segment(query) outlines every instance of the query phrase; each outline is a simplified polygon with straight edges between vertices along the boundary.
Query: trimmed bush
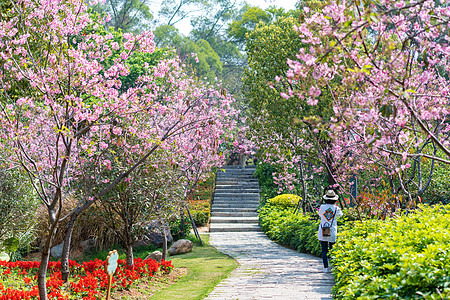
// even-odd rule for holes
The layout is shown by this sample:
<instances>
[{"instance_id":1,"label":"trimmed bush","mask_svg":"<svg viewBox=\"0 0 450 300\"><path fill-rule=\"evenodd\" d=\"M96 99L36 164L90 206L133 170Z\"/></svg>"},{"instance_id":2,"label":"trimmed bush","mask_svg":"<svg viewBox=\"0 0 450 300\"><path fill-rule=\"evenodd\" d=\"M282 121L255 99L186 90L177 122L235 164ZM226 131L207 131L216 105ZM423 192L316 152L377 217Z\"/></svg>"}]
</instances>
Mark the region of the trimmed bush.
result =
<instances>
[{"instance_id":1,"label":"trimmed bush","mask_svg":"<svg viewBox=\"0 0 450 300\"><path fill-rule=\"evenodd\" d=\"M450 231L450 206L420 206L418 210L406 216L385 220L369 220L362 222L356 221L349 224L339 234L338 242L332 251L332 255L334 267L333 271L336 281L333 291L336 299L450 299L450 293Z\"/></svg>"},{"instance_id":2,"label":"trimmed bush","mask_svg":"<svg viewBox=\"0 0 450 300\"><path fill-rule=\"evenodd\" d=\"M210 200L205 200L201 201L190 201L189 204L190 211L196 225L197 226L204 226L208 224L210 216L211 205L209 201Z\"/></svg>"},{"instance_id":3,"label":"trimmed bush","mask_svg":"<svg viewBox=\"0 0 450 300\"><path fill-rule=\"evenodd\" d=\"M294 208L296 207L298 203L302 198L299 196L292 194L283 194L267 200L267 204L272 205L278 206L284 208Z\"/></svg>"}]
</instances>

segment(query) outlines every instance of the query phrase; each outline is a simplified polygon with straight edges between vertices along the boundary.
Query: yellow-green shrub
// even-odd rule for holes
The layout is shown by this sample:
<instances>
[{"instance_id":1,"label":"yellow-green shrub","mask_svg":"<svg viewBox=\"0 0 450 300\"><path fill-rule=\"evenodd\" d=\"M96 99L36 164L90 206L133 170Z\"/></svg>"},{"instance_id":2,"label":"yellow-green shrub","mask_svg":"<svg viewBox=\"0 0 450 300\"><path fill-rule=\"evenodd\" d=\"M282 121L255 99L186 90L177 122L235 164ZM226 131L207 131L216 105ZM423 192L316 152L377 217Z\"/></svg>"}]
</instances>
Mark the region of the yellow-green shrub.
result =
<instances>
[{"instance_id":1,"label":"yellow-green shrub","mask_svg":"<svg viewBox=\"0 0 450 300\"><path fill-rule=\"evenodd\" d=\"M292 194L283 194L267 200L267 204L286 208L291 207L295 207L302 198L299 196Z\"/></svg>"}]
</instances>

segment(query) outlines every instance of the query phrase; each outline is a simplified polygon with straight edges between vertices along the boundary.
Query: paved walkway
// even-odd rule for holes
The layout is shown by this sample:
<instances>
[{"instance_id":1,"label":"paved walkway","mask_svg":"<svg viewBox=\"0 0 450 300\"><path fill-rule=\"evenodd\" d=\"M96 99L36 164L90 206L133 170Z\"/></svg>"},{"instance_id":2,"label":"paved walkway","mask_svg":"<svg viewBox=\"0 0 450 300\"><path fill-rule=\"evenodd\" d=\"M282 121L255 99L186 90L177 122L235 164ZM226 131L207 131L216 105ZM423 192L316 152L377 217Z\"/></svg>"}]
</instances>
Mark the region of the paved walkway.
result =
<instances>
[{"instance_id":1,"label":"paved walkway","mask_svg":"<svg viewBox=\"0 0 450 300\"><path fill-rule=\"evenodd\" d=\"M321 273L322 267L321 259L310 255L299 253L281 246L269 240L264 233L258 232L215 232L210 234L210 243L220 251L233 257L239 262L239 267L231 273L229 277L221 282L209 295L207 299L305 299L332 299L330 293L334 282L331 274Z\"/></svg>"}]
</instances>

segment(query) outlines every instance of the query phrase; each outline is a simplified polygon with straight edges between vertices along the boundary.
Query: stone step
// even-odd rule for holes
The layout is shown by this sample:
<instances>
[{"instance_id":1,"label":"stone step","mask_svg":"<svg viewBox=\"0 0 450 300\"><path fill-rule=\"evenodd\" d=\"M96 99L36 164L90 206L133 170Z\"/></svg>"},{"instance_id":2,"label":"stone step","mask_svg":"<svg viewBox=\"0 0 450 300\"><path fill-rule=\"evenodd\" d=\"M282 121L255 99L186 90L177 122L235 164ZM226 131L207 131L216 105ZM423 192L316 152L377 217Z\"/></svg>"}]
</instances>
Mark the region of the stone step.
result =
<instances>
[{"instance_id":1,"label":"stone step","mask_svg":"<svg viewBox=\"0 0 450 300\"><path fill-rule=\"evenodd\" d=\"M211 216L210 222L211 224L222 223L237 223L254 224L258 224L258 217L221 217L213 216L212 218Z\"/></svg>"},{"instance_id":2,"label":"stone step","mask_svg":"<svg viewBox=\"0 0 450 300\"><path fill-rule=\"evenodd\" d=\"M252 187L259 186L259 182L258 181L250 180L242 181L234 180L231 178L232 179L220 180L216 180L216 186L224 185L244 187Z\"/></svg>"},{"instance_id":3,"label":"stone step","mask_svg":"<svg viewBox=\"0 0 450 300\"><path fill-rule=\"evenodd\" d=\"M216 173L216 177L223 177L230 176L228 177L235 176L251 178L256 178L254 177L254 173L253 171L241 172L225 171L227 172L218 172Z\"/></svg>"},{"instance_id":4,"label":"stone step","mask_svg":"<svg viewBox=\"0 0 450 300\"><path fill-rule=\"evenodd\" d=\"M216 196L215 195L214 200L232 200L236 201L249 200L259 201L259 196L248 196L236 194L235 196Z\"/></svg>"},{"instance_id":5,"label":"stone step","mask_svg":"<svg viewBox=\"0 0 450 300\"><path fill-rule=\"evenodd\" d=\"M216 202L218 203L214 203L214 207L217 208L223 207L236 208L245 208L243 207L258 208L259 206L259 202L246 202L240 203L222 202Z\"/></svg>"},{"instance_id":6,"label":"stone step","mask_svg":"<svg viewBox=\"0 0 450 300\"><path fill-rule=\"evenodd\" d=\"M249 185L237 185L239 184L233 185L227 185L225 186L216 184L215 189L216 190L226 191L243 190L255 190L255 192L260 192L260 190L259 185L255 184Z\"/></svg>"},{"instance_id":7,"label":"stone step","mask_svg":"<svg viewBox=\"0 0 450 300\"><path fill-rule=\"evenodd\" d=\"M220 188L216 188L215 191L216 194L230 193L239 194L259 194L259 189L253 189L255 188L250 189L242 188L226 189Z\"/></svg>"},{"instance_id":8,"label":"stone step","mask_svg":"<svg viewBox=\"0 0 450 300\"><path fill-rule=\"evenodd\" d=\"M246 190L250 191L259 192L260 190L258 185L257 184L249 186L250 185L220 185L216 184L215 189L217 191L239 190Z\"/></svg>"},{"instance_id":9,"label":"stone step","mask_svg":"<svg viewBox=\"0 0 450 300\"><path fill-rule=\"evenodd\" d=\"M245 177L254 178L254 171L243 171L245 172L240 171L234 172L236 171L228 171L224 172L220 172L216 173L216 177L231 176L238 176Z\"/></svg>"},{"instance_id":10,"label":"stone step","mask_svg":"<svg viewBox=\"0 0 450 300\"><path fill-rule=\"evenodd\" d=\"M218 197L213 199L213 202L219 201L220 202L226 202L239 203L248 201L251 202L259 203L260 199L261 198L255 197L242 197L238 196L236 197Z\"/></svg>"},{"instance_id":11,"label":"stone step","mask_svg":"<svg viewBox=\"0 0 450 300\"><path fill-rule=\"evenodd\" d=\"M245 202L252 203L256 203L257 205L260 203L260 199L255 197L219 197L213 199L213 203L225 203L236 204Z\"/></svg>"},{"instance_id":12,"label":"stone step","mask_svg":"<svg viewBox=\"0 0 450 300\"><path fill-rule=\"evenodd\" d=\"M226 177L233 178L239 178L252 179L254 180L258 178L254 177L253 173L247 173L229 172L219 172L221 173L216 173L216 178L228 178Z\"/></svg>"},{"instance_id":13,"label":"stone step","mask_svg":"<svg viewBox=\"0 0 450 300\"><path fill-rule=\"evenodd\" d=\"M220 168L218 171L218 173L230 172L243 173L255 172L256 170L256 168L243 168L245 169L239 168Z\"/></svg>"},{"instance_id":14,"label":"stone step","mask_svg":"<svg viewBox=\"0 0 450 300\"><path fill-rule=\"evenodd\" d=\"M214 203L219 202L230 202L234 203L247 202L245 201L259 203L260 199L259 197L253 197L255 196L247 197L241 197L237 196L239 197L218 197L213 199L213 201Z\"/></svg>"},{"instance_id":15,"label":"stone step","mask_svg":"<svg viewBox=\"0 0 450 300\"><path fill-rule=\"evenodd\" d=\"M252 212L238 212L222 211L224 212L216 211L212 211L211 213L211 217L258 217L258 213L254 211Z\"/></svg>"},{"instance_id":16,"label":"stone step","mask_svg":"<svg viewBox=\"0 0 450 300\"><path fill-rule=\"evenodd\" d=\"M238 184L245 185L249 185L253 184L255 185L259 184L259 181L257 179L253 178L240 178L232 177L228 177L226 178L217 178L216 180L216 184L227 184L234 185Z\"/></svg>"},{"instance_id":17,"label":"stone step","mask_svg":"<svg viewBox=\"0 0 450 300\"><path fill-rule=\"evenodd\" d=\"M217 207L213 206L212 208L212 212L216 213L217 212L228 212L232 213L249 212L255 212L257 211L257 207L245 207L239 208L229 207L225 207L221 206Z\"/></svg>"},{"instance_id":18,"label":"stone step","mask_svg":"<svg viewBox=\"0 0 450 300\"><path fill-rule=\"evenodd\" d=\"M231 197L229 196L240 197L255 196L259 197L259 192L255 193L256 192L241 193L223 192L215 192L214 195L214 197L221 197L219 196L226 197Z\"/></svg>"},{"instance_id":19,"label":"stone step","mask_svg":"<svg viewBox=\"0 0 450 300\"><path fill-rule=\"evenodd\" d=\"M214 224L210 224L210 232L255 232L262 231L259 225L255 224L242 224L222 223L218 223Z\"/></svg>"},{"instance_id":20,"label":"stone step","mask_svg":"<svg viewBox=\"0 0 450 300\"><path fill-rule=\"evenodd\" d=\"M255 209L259 206L256 204L252 203L246 204L248 203L215 203L213 206L213 208L233 208L237 209L246 208L255 208Z\"/></svg>"}]
</instances>

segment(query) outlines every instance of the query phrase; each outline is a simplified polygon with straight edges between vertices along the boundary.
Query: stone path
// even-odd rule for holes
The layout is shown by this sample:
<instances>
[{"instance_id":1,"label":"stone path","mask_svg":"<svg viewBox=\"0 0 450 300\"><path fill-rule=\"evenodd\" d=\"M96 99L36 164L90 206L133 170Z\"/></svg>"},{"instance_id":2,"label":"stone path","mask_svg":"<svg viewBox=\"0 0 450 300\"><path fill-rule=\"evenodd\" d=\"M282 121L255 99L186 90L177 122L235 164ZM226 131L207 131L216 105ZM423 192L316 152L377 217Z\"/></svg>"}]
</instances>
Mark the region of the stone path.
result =
<instances>
[{"instance_id":1,"label":"stone path","mask_svg":"<svg viewBox=\"0 0 450 300\"><path fill-rule=\"evenodd\" d=\"M228 278L222 281L209 295L206 299L306 299L331 299L331 289L334 283L332 275L328 273L322 273L322 264L321 259L307 254L303 254L281 246L269 240L263 232L235 232L233 233L210 233L210 243L220 251L235 258L239 264L238 268L233 271Z\"/></svg>"},{"instance_id":2,"label":"stone path","mask_svg":"<svg viewBox=\"0 0 450 300\"><path fill-rule=\"evenodd\" d=\"M215 199L212 208L210 243L220 251L236 259L240 265L210 293L206 299L284 299L331 299L331 289L334 283L332 275L321 272L323 265L319 258L283 247L269 240L264 233L260 232L260 226L255 222L256 208L254 200L255 195L248 196L257 192L259 200L259 188L251 178L251 171L240 171L234 167L227 167L227 172L217 175ZM224 189L228 189L225 194ZM246 216L251 218L241 218Z\"/></svg>"}]
</instances>

